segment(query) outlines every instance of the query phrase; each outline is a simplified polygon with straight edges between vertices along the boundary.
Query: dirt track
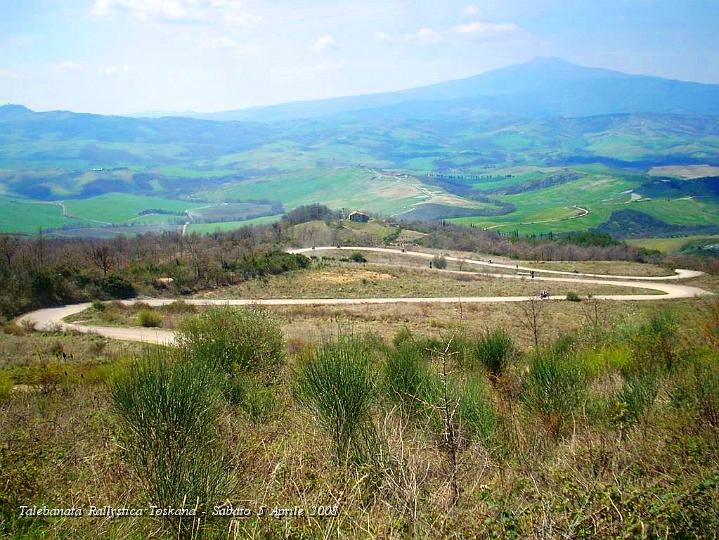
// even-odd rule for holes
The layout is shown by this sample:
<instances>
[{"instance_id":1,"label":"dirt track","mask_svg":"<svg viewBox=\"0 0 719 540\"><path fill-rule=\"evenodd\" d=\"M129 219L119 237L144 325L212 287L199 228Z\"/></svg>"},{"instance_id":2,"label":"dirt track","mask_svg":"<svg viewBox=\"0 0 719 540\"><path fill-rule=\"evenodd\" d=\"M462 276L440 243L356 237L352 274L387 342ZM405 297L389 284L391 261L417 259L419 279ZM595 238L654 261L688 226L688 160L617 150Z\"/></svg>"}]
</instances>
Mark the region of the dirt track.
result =
<instances>
[{"instance_id":1,"label":"dirt track","mask_svg":"<svg viewBox=\"0 0 719 540\"><path fill-rule=\"evenodd\" d=\"M697 287L665 282L696 277L703 273L689 270L676 270L673 275L644 277L630 276L611 276L550 270L541 270L527 267L488 262L471 259L461 259L464 264L498 268L509 270L536 273L535 281L598 284L638 288L661 292L664 294L640 294L596 295L596 299L616 301L645 301L690 298L713 294ZM23 315L16 320L18 324L31 324L37 330L44 331L51 330L74 331L97 334L104 337L126 341L166 344L174 341L174 332L147 328L128 328L87 326L63 322L64 318L81 312L90 307L90 302L61 307L42 309ZM248 299L215 300L205 299L186 299L186 303L196 305L339 305L417 303L493 303L526 301L537 297L525 296L485 296L481 297L389 298L265 299L260 300ZM401 252L395 249L324 246L320 247L287 250L292 253L315 253L329 250L368 251L406 255L431 259L435 255L421 252ZM467 273L501 279L527 279L526 275L437 270L440 272ZM137 300L153 306L159 306L171 303L177 299L143 299ZM565 300L565 296L550 296L548 300ZM539 274L547 274L572 277L547 277ZM446 256L448 261L460 261L455 257ZM132 304L136 300L127 300L125 304Z\"/></svg>"}]
</instances>

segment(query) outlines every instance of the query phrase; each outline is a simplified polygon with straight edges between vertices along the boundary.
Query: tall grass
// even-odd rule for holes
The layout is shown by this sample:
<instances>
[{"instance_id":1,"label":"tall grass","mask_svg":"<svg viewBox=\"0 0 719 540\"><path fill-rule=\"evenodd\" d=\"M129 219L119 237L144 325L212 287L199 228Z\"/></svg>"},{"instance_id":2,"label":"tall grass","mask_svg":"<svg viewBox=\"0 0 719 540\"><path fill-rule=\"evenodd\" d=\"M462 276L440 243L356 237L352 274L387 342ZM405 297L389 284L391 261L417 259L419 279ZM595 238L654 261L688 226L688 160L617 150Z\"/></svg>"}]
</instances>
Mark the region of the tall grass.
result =
<instances>
[{"instance_id":1,"label":"tall grass","mask_svg":"<svg viewBox=\"0 0 719 540\"><path fill-rule=\"evenodd\" d=\"M150 309L142 309L138 314L138 319L141 326L146 327L160 327L162 324L162 316L157 312Z\"/></svg>"},{"instance_id":2,"label":"tall grass","mask_svg":"<svg viewBox=\"0 0 719 540\"><path fill-rule=\"evenodd\" d=\"M675 406L682 407L689 410L697 423L716 429L719 428L719 361L714 355L694 357L686 364L686 369L677 377L676 386L670 391L670 396Z\"/></svg>"},{"instance_id":3,"label":"tall grass","mask_svg":"<svg viewBox=\"0 0 719 540\"><path fill-rule=\"evenodd\" d=\"M477 339L475 349L475 354L477 361L483 365L494 379L498 378L505 370L515 354L516 348L512 338L509 333L502 329L486 332Z\"/></svg>"},{"instance_id":4,"label":"tall grass","mask_svg":"<svg viewBox=\"0 0 719 540\"><path fill-rule=\"evenodd\" d=\"M0 402L8 398L9 398L14 386L13 380L11 376L8 372L4 371L0 371Z\"/></svg>"},{"instance_id":5,"label":"tall grass","mask_svg":"<svg viewBox=\"0 0 719 540\"><path fill-rule=\"evenodd\" d=\"M481 441L487 448L495 444L494 436L496 432L498 417L491 395L491 390L483 378L473 376L462 385L456 386L454 392L458 394L457 401L459 405L457 409L457 415L460 431L464 438L470 442Z\"/></svg>"},{"instance_id":6,"label":"tall grass","mask_svg":"<svg viewBox=\"0 0 719 540\"><path fill-rule=\"evenodd\" d=\"M677 352L678 323L673 311L663 310L652 314L648 321L638 326L625 329L624 339L629 342L632 349L633 361L633 369L637 371L644 371L648 369L673 369L677 360Z\"/></svg>"},{"instance_id":7,"label":"tall grass","mask_svg":"<svg viewBox=\"0 0 719 540\"><path fill-rule=\"evenodd\" d=\"M297 370L294 388L294 396L299 403L313 413L320 424L332 439L336 461L340 464L355 463L361 464L368 461L376 449L377 436L372 417L372 411L377 395L376 369L372 362L372 344L362 338L341 336L334 342L326 343L311 351L302 358Z\"/></svg>"},{"instance_id":8,"label":"tall grass","mask_svg":"<svg viewBox=\"0 0 719 540\"><path fill-rule=\"evenodd\" d=\"M585 375L575 358L573 352L566 342L561 342L551 348L537 350L530 359L529 370L522 393L522 397L528 408L538 414L543 420L549 432L556 438L560 436L564 425L574 414L584 402L587 392L587 384Z\"/></svg>"},{"instance_id":9,"label":"tall grass","mask_svg":"<svg viewBox=\"0 0 719 540\"><path fill-rule=\"evenodd\" d=\"M443 358L457 356L460 364L476 361L476 344L463 336L456 336L444 347L436 340L403 335L402 339L395 338L396 346L389 354L385 366L385 385L390 399L399 404L401 412L412 419L421 418L420 414L429 416L434 429L446 429L447 413L444 398L444 370L441 375L432 363L432 356ZM448 372L446 384L447 401L450 405L453 427L459 441L490 443L497 424L497 416L491 396L491 392L482 376L474 376L464 380Z\"/></svg>"},{"instance_id":10,"label":"tall grass","mask_svg":"<svg viewBox=\"0 0 719 540\"><path fill-rule=\"evenodd\" d=\"M222 386L215 371L205 363L185 359L174 350L149 349L130 366L128 371L111 382L110 391L112 406L119 420L121 442L127 459L142 485L149 504L179 508L198 508L198 514L226 496L230 485L229 460L221 439L218 424L223 407ZM169 527L185 538L197 533L197 519L168 516Z\"/></svg>"},{"instance_id":11,"label":"tall grass","mask_svg":"<svg viewBox=\"0 0 719 540\"><path fill-rule=\"evenodd\" d=\"M426 407L427 403L432 401L432 396L438 383L436 373L431 372L431 365L428 351L425 347L425 343L421 340L407 339L399 342L394 349L389 352L384 371L385 386L390 399L399 404L401 410L404 414L411 415Z\"/></svg>"},{"instance_id":12,"label":"tall grass","mask_svg":"<svg viewBox=\"0 0 719 540\"><path fill-rule=\"evenodd\" d=\"M657 397L660 379L659 373L655 370L631 373L627 377L618 398L623 408L624 413L624 420L629 423L640 423L645 426L652 407Z\"/></svg>"},{"instance_id":13,"label":"tall grass","mask_svg":"<svg viewBox=\"0 0 719 540\"><path fill-rule=\"evenodd\" d=\"M285 350L284 339L277 320L268 311L256 308L216 307L186 319L180 324L177 334L178 345L189 356L203 363L213 365L224 371L255 372L273 373L285 360Z\"/></svg>"}]
</instances>

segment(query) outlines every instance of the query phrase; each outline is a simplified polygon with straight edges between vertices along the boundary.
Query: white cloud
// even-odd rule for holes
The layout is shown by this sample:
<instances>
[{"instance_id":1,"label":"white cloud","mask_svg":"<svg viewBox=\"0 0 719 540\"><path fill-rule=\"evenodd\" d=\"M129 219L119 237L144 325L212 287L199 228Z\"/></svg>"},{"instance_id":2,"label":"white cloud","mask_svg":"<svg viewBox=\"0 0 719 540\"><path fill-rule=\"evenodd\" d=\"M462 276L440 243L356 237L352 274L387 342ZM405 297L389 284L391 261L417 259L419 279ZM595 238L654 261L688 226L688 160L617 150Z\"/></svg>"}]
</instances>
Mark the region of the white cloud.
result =
<instances>
[{"instance_id":1,"label":"white cloud","mask_svg":"<svg viewBox=\"0 0 719 540\"><path fill-rule=\"evenodd\" d=\"M473 4L470 4L466 6L461 10L461 15L467 17L471 17L475 16L479 14L480 10L477 6Z\"/></svg>"},{"instance_id":2,"label":"white cloud","mask_svg":"<svg viewBox=\"0 0 719 540\"><path fill-rule=\"evenodd\" d=\"M64 61L55 65L55 72L62 74L73 73L77 73L85 71L86 66L80 63L73 61Z\"/></svg>"},{"instance_id":3,"label":"white cloud","mask_svg":"<svg viewBox=\"0 0 719 540\"><path fill-rule=\"evenodd\" d=\"M313 52L322 52L328 49L336 46L336 41L333 36L328 34L318 37L310 48Z\"/></svg>"},{"instance_id":4,"label":"white cloud","mask_svg":"<svg viewBox=\"0 0 719 540\"><path fill-rule=\"evenodd\" d=\"M99 73L110 76L121 75L126 75L132 73L136 71L135 67L131 65L124 64L122 65L112 65L104 66L99 68Z\"/></svg>"},{"instance_id":5,"label":"white cloud","mask_svg":"<svg viewBox=\"0 0 719 540\"><path fill-rule=\"evenodd\" d=\"M489 23L476 21L470 23L459 25L453 29L456 34L470 34L494 37L498 36L518 33L520 30L519 26L514 23Z\"/></svg>"},{"instance_id":6,"label":"white cloud","mask_svg":"<svg viewBox=\"0 0 719 540\"><path fill-rule=\"evenodd\" d=\"M443 40L443 36L438 32L430 28L421 28L416 32L409 34L404 35L405 40L412 43L426 44L430 44L437 43Z\"/></svg>"},{"instance_id":7,"label":"white cloud","mask_svg":"<svg viewBox=\"0 0 719 540\"><path fill-rule=\"evenodd\" d=\"M453 37L458 39L488 42L496 42L511 43L517 45L537 43L536 37L526 30L514 23L510 22L501 22L497 23L487 22L475 21L469 23L456 26L451 30Z\"/></svg>"},{"instance_id":8,"label":"white cloud","mask_svg":"<svg viewBox=\"0 0 719 540\"><path fill-rule=\"evenodd\" d=\"M482 41L511 41L517 43L529 43L536 41L534 37L515 23L507 22L498 23L476 21L462 24L449 29L437 30L429 28L421 28L415 32L403 34L397 37L385 32L375 32L374 37L375 41L382 43L408 43L418 45L449 44L458 44L465 40Z\"/></svg>"},{"instance_id":9,"label":"white cloud","mask_svg":"<svg viewBox=\"0 0 719 540\"><path fill-rule=\"evenodd\" d=\"M126 15L139 22L191 23L201 23L218 22L233 25L245 25L259 21L258 17L246 10L244 2L237 0L95 0L91 10L91 14L98 17L112 17Z\"/></svg>"},{"instance_id":10,"label":"white cloud","mask_svg":"<svg viewBox=\"0 0 719 540\"><path fill-rule=\"evenodd\" d=\"M90 12L96 16L105 17L123 14L127 14L140 21L146 21L154 19L173 20L179 20L187 16L187 12L183 5L185 3L180 0L96 0Z\"/></svg>"}]
</instances>

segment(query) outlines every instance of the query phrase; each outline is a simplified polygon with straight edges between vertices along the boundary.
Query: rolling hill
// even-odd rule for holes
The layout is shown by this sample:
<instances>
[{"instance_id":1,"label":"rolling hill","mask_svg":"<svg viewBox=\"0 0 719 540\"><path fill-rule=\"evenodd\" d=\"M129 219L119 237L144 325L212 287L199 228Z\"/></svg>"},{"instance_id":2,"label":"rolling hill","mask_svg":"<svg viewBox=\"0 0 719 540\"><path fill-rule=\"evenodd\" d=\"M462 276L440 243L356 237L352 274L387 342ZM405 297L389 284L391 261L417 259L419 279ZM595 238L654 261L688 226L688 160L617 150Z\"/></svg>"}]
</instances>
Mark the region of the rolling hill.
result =
<instances>
[{"instance_id":1,"label":"rolling hill","mask_svg":"<svg viewBox=\"0 0 719 540\"><path fill-rule=\"evenodd\" d=\"M706 229L719 223L719 193L715 177L671 177L673 170L713 171L719 163L719 86L679 82L582 67L558 59L541 59L466 79L398 92L218 113L200 118L169 117L147 118L79 114L65 111L35 112L20 105L0 106L0 211L0 231L33 233L42 228L78 236L102 227L101 235L177 228L189 223L188 230L205 230L270 219L299 205L315 202L414 219L446 219L509 231L536 233L597 228L626 208L644 213L642 234L651 235L652 223L662 236Z\"/></svg>"}]
</instances>

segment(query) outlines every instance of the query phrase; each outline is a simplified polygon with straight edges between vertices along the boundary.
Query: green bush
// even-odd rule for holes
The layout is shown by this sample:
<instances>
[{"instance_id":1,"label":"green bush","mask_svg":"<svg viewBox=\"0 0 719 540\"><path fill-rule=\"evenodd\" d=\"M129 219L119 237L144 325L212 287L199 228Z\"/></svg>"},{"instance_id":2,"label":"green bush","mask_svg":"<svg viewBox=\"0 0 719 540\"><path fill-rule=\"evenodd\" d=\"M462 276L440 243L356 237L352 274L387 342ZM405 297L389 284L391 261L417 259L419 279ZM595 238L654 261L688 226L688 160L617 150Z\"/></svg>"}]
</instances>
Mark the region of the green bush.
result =
<instances>
[{"instance_id":1,"label":"green bush","mask_svg":"<svg viewBox=\"0 0 719 540\"><path fill-rule=\"evenodd\" d=\"M138 319L141 326L146 327L160 327L162 323L162 318L160 314L150 309L142 309L138 314Z\"/></svg>"},{"instance_id":2,"label":"green bush","mask_svg":"<svg viewBox=\"0 0 719 540\"><path fill-rule=\"evenodd\" d=\"M276 405L275 389L265 387L255 384L250 384L245 387L243 398L240 404L240 408L251 421L256 424L261 424L267 421L271 417Z\"/></svg>"},{"instance_id":3,"label":"green bush","mask_svg":"<svg viewBox=\"0 0 719 540\"><path fill-rule=\"evenodd\" d=\"M180 325L177 334L178 345L191 357L214 365L219 369L226 371L273 373L283 363L285 356L285 346L283 336L277 320L266 310L249 308L216 307L186 319Z\"/></svg>"},{"instance_id":4,"label":"green bush","mask_svg":"<svg viewBox=\"0 0 719 540\"><path fill-rule=\"evenodd\" d=\"M528 408L541 416L551 434L556 438L560 436L563 425L571 417L584 401L587 391L585 375L570 351L565 350L565 345L553 348L537 351L530 361L529 371L522 393L522 397Z\"/></svg>"},{"instance_id":5,"label":"green bush","mask_svg":"<svg viewBox=\"0 0 719 540\"><path fill-rule=\"evenodd\" d=\"M577 293L573 292L568 292L566 296L566 300L568 301L575 302L580 302L581 298Z\"/></svg>"},{"instance_id":6,"label":"green bush","mask_svg":"<svg viewBox=\"0 0 719 540\"><path fill-rule=\"evenodd\" d=\"M201 510L207 510L227 495L229 484L229 462L226 451L220 441L219 420L224 402L221 393L222 383L210 365L181 358L177 350L148 349L143 356L135 361L124 375L115 377L110 386L111 404L119 420L120 436L127 459L142 485L148 501L159 506L194 507L197 501ZM168 517L169 527L184 538L192 524L190 520Z\"/></svg>"},{"instance_id":7,"label":"green bush","mask_svg":"<svg viewBox=\"0 0 719 540\"><path fill-rule=\"evenodd\" d=\"M475 348L475 354L477 361L483 365L495 379L503 373L515 354L516 348L512 339L508 332L502 329L498 329L491 332L487 332L477 340Z\"/></svg>"},{"instance_id":8,"label":"green bush","mask_svg":"<svg viewBox=\"0 0 719 540\"><path fill-rule=\"evenodd\" d=\"M660 369L672 369L675 365L677 358L675 349L677 341L678 324L674 313L668 310L662 310L652 314L647 322L637 327L630 327L625 329L625 340L631 344L633 361L630 369L637 371Z\"/></svg>"},{"instance_id":9,"label":"green bush","mask_svg":"<svg viewBox=\"0 0 719 540\"><path fill-rule=\"evenodd\" d=\"M433 267L437 269L446 269L448 264L446 259L444 256L440 255L435 255L432 262L433 262Z\"/></svg>"},{"instance_id":10,"label":"green bush","mask_svg":"<svg viewBox=\"0 0 719 540\"><path fill-rule=\"evenodd\" d=\"M353 252L350 257L349 257L351 261L358 263L366 263L367 261L368 260L364 257L362 253L358 252Z\"/></svg>"},{"instance_id":11,"label":"green bush","mask_svg":"<svg viewBox=\"0 0 719 540\"><path fill-rule=\"evenodd\" d=\"M669 394L675 406L683 407L690 410L693 415L701 422L715 428L719 428L719 360L712 356L707 357L701 357L693 359L680 376L676 386Z\"/></svg>"},{"instance_id":12,"label":"green bush","mask_svg":"<svg viewBox=\"0 0 719 540\"><path fill-rule=\"evenodd\" d=\"M491 396L491 391L483 379L475 377L468 380L459 390L459 405L457 409L457 413L460 430L469 441L479 440L488 447L494 443L493 436L496 430L498 418Z\"/></svg>"},{"instance_id":13,"label":"green bush","mask_svg":"<svg viewBox=\"0 0 719 540\"><path fill-rule=\"evenodd\" d=\"M340 337L337 341L319 346L302 359L297 370L294 391L295 399L314 414L321 425L332 439L337 462L341 464L350 462L361 463L371 460L377 441L377 436L371 415L377 394L374 368L371 364L372 346L364 339L353 337Z\"/></svg>"},{"instance_id":14,"label":"green bush","mask_svg":"<svg viewBox=\"0 0 719 540\"><path fill-rule=\"evenodd\" d=\"M136 292L133 285L123 277L113 274L100 278L97 282L98 289L107 297L115 299L120 299L131 298L135 296Z\"/></svg>"},{"instance_id":15,"label":"green bush","mask_svg":"<svg viewBox=\"0 0 719 540\"><path fill-rule=\"evenodd\" d=\"M168 313L179 314L197 313L197 307L182 300L177 300L169 304L165 305L162 309Z\"/></svg>"},{"instance_id":16,"label":"green bush","mask_svg":"<svg viewBox=\"0 0 719 540\"><path fill-rule=\"evenodd\" d=\"M105 311L106 307L106 306L102 301L98 300L94 300L92 303L92 308L97 311L101 312Z\"/></svg>"},{"instance_id":17,"label":"green bush","mask_svg":"<svg viewBox=\"0 0 719 540\"><path fill-rule=\"evenodd\" d=\"M626 379L618 398L624 412L624 420L630 423L645 422L658 394L659 386L659 374L655 371L649 371L641 373L631 373Z\"/></svg>"},{"instance_id":18,"label":"green bush","mask_svg":"<svg viewBox=\"0 0 719 540\"><path fill-rule=\"evenodd\" d=\"M399 404L403 413L413 413L422 408L431 400L431 394L437 382L437 376L431 372L429 354L422 341L416 341L410 337L409 339L400 340L396 346L388 355L384 370L386 390L390 398Z\"/></svg>"}]
</instances>

